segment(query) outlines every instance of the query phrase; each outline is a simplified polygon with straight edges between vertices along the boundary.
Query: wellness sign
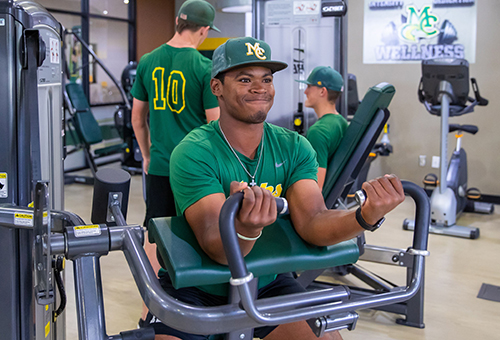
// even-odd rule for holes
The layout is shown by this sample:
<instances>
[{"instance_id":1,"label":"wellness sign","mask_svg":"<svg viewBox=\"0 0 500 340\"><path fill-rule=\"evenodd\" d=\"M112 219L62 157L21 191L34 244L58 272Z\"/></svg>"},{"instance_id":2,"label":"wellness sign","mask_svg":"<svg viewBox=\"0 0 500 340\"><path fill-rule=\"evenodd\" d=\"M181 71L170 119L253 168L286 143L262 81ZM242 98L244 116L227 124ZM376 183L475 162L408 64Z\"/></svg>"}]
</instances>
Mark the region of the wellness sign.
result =
<instances>
[{"instance_id":1,"label":"wellness sign","mask_svg":"<svg viewBox=\"0 0 500 340\"><path fill-rule=\"evenodd\" d=\"M365 0L364 13L364 43L363 62L367 64L406 63L417 63L424 59L443 58L465 58L471 63L475 63L476 27L476 0L438 0L386 1Z\"/></svg>"}]
</instances>

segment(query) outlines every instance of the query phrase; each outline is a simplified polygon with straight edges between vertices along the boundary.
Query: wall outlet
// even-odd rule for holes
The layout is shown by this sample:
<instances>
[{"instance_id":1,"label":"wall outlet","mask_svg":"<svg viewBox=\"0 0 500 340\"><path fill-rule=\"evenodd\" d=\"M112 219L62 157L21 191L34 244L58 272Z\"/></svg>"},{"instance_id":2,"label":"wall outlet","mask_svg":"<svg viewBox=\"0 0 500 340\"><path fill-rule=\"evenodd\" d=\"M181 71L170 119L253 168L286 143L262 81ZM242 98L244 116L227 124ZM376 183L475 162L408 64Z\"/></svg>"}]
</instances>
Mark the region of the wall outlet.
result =
<instances>
[{"instance_id":1,"label":"wall outlet","mask_svg":"<svg viewBox=\"0 0 500 340\"><path fill-rule=\"evenodd\" d=\"M425 167L426 163L426 155L420 155L419 158L419 166L421 167Z\"/></svg>"},{"instance_id":2,"label":"wall outlet","mask_svg":"<svg viewBox=\"0 0 500 340\"><path fill-rule=\"evenodd\" d=\"M432 163L431 167L434 168L439 168L440 166L440 157L438 156L433 156L432 159Z\"/></svg>"}]
</instances>

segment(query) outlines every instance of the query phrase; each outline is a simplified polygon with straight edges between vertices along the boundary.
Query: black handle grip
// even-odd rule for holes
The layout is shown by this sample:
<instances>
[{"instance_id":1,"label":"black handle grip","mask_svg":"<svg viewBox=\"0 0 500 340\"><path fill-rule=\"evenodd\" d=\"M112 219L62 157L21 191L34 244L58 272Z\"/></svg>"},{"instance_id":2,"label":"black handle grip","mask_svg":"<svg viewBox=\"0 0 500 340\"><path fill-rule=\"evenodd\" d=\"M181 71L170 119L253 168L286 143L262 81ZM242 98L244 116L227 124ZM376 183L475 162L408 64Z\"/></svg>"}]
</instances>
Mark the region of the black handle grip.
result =
<instances>
[{"instance_id":1,"label":"black handle grip","mask_svg":"<svg viewBox=\"0 0 500 340\"><path fill-rule=\"evenodd\" d=\"M135 340L139 339L144 340L154 340L155 336L155 332L153 328L151 327L145 327L147 328L142 328L134 330L120 332L121 338L123 340Z\"/></svg>"},{"instance_id":2,"label":"black handle grip","mask_svg":"<svg viewBox=\"0 0 500 340\"><path fill-rule=\"evenodd\" d=\"M289 212L288 207L288 203L286 199L282 197L279 197L275 198L277 206L277 209L278 215L282 215L290 213Z\"/></svg>"},{"instance_id":3,"label":"black handle grip","mask_svg":"<svg viewBox=\"0 0 500 340\"><path fill-rule=\"evenodd\" d=\"M235 229L234 223L236 215L240 208L244 197L243 192L237 192L229 197L224 204L220 212L219 223L221 237L229 268L232 274L233 279L237 279L244 278L249 275L245 262L239 247L239 243ZM286 199L280 197L276 199L278 214L288 213L288 205Z\"/></svg>"}]
</instances>

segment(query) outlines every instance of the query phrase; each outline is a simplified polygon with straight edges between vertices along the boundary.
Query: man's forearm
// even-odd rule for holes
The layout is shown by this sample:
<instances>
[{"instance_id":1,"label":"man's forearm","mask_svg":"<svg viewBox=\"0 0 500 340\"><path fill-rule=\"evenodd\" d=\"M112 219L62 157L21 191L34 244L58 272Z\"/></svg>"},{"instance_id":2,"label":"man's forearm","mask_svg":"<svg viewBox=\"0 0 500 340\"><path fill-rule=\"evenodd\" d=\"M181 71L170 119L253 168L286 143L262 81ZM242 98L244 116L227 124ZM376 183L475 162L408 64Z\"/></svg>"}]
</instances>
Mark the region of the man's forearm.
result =
<instances>
[{"instance_id":1,"label":"man's forearm","mask_svg":"<svg viewBox=\"0 0 500 340\"><path fill-rule=\"evenodd\" d=\"M134 133L143 157L145 159L150 159L150 142L149 129L146 124L142 124L138 126L138 124L133 124Z\"/></svg>"},{"instance_id":2,"label":"man's forearm","mask_svg":"<svg viewBox=\"0 0 500 340\"><path fill-rule=\"evenodd\" d=\"M327 246L351 239L361 234L364 230L358 223L356 220L354 211L338 210L323 210L315 215L306 226L302 227L298 231L302 238L309 243L319 246Z\"/></svg>"}]
</instances>

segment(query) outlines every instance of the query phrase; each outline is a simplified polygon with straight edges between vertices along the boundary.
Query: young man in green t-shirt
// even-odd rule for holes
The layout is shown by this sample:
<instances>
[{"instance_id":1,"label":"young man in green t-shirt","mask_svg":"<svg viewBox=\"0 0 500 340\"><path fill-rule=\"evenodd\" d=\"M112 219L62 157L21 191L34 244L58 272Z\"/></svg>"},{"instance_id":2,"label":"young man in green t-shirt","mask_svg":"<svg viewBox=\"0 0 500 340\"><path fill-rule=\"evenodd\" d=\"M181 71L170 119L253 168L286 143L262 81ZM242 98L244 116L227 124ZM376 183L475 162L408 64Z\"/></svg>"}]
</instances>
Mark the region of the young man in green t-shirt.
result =
<instances>
[{"instance_id":1,"label":"young man in green t-shirt","mask_svg":"<svg viewBox=\"0 0 500 340\"><path fill-rule=\"evenodd\" d=\"M196 50L206 38L210 29L219 31L214 25L215 10L211 4L203 0L188 0L180 7L176 21L176 33L168 42L142 57L138 65L136 77L131 93L134 98L132 113L132 124L143 158L143 170L146 174L146 208L145 227L153 217L175 216L175 205L169 178L169 166L171 153L175 147L191 130L219 117L218 103L210 88L210 79L211 61ZM145 249L155 271L160 268L156 256L156 247L146 240Z\"/></svg>"},{"instance_id":2,"label":"young man in green t-shirt","mask_svg":"<svg viewBox=\"0 0 500 340\"><path fill-rule=\"evenodd\" d=\"M244 191L244 200L235 222L235 226L243 254L247 255L266 227L276 220L277 212L275 196L284 196L288 201L291 219L298 234L307 242L318 245L327 245L353 238L365 230L360 223L365 227L376 225L384 215L405 199L401 183L393 174L362 184L368 199L356 215L353 211L327 210L316 181L317 165L314 152L309 142L297 133L264 122L274 101L273 73L287 67L285 63L272 61L270 48L265 42L249 38L229 39L214 52L211 85L212 91L218 98L221 111L220 119L192 131L177 147L172 154L171 171L172 186L179 215L183 214L191 227L202 249L215 261L225 265L227 261L220 237L218 220L221 207L230 194L240 191ZM167 273L160 277L161 285L169 294L180 300L191 304L209 306L227 303L226 292L218 291L216 287L193 287L176 290L172 286ZM263 327L255 329L255 337L273 339L316 339L306 321L271 327ZM259 278L258 298L287 294L304 290L290 275L278 275L271 278ZM158 339L206 339L209 337L183 333L158 322L153 324ZM341 339L339 332L325 334L325 339Z\"/></svg>"},{"instance_id":3,"label":"young man in green t-shirt","mask_svg":"<svg viewBox=\"0 0 500 340\"><path fill-rule=\"evenodd\" d=\"M342 76L335 70L330 67L318 66L312 70L306 81L296 80L308 85L304 93L306 96L305 106L314 109L318 119L307 131L306 137L309 141L317 153L318 166L318 186L322 189L325 179L328 163L337 149L348 125L347 120L336 111L336 101L344 89Z\"/></svg>"}]
</instances>

